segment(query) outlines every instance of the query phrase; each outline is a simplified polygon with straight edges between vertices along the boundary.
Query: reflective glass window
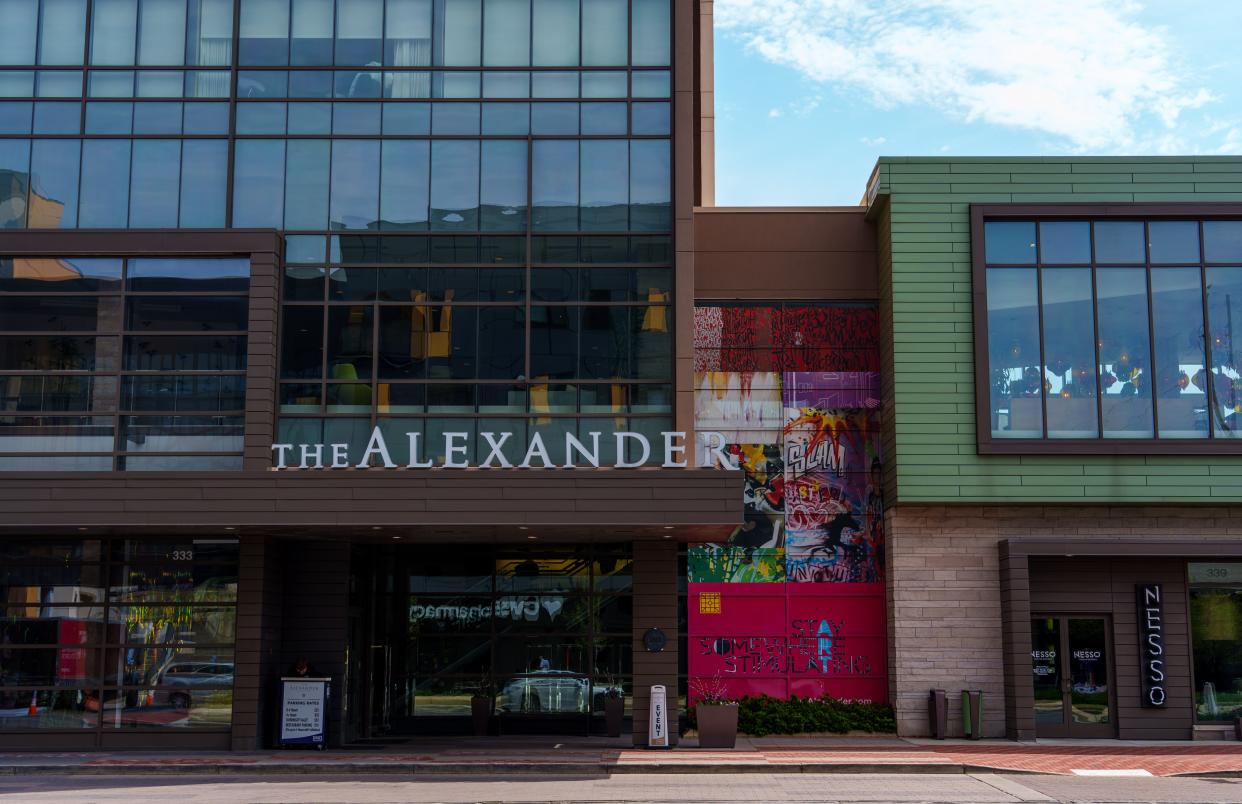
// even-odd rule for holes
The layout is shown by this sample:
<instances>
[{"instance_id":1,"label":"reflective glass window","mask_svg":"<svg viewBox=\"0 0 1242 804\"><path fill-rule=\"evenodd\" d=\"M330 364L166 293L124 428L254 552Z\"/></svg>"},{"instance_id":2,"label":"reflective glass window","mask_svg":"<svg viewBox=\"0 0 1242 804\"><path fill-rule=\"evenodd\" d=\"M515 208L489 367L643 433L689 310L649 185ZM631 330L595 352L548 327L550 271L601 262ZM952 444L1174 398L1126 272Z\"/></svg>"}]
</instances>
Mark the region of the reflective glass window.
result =
<instances>
[{"instance_id":1,"label":"reflective glass window","mask_svg":"<svg viewBox=\"0 0 1242 804\"><path fill-rule=\"evenodd\" d=\"M536 140L533 145L532 180L533 227L537 230L577 230L579 142L567 140Z\"/></svg>"},{"instance_id":2,"label":"reflective glass window","mask_svg":"<svg viewBox=\"0 0 1242 804\"><path fill-rule=\"evenodd\" d=\"M32 147L29 228L65 228L77 226L80 144L78 140L35 140Z\"/></svg>"},{"instance_id":3,"label":"reflective glass window","mask_svg":"<svg viewBox=\"0 0 1242 804\"><path fill-rule=\"evenodd\" d=\"M638 66L666 66L671 64L670 54L671 42L671 12L669 0L631 0L632 29L631 34L632 64Z\"/></svg>"},{"instance_id":4,"label":"reflective glass window","mask_svg":"<svg viewBox=\"0 0 1242 804\"><path fill-rule=\"evenodd\" d=\"M161 135L178 134L182 133L182 121L183 113L182 104L178 102L147 102L135 104L134 109L133 129L135 134L157 134Z\"/></svg>"},{"instance_id":5,"label":"reflective glass window","mask_svg":"<svg viewBox=\"0 0 1242 804\"><path fill-rule=\"evenodd\" d=\"M27 197L30 151L30 140L18 139L16 140L0 140L0 170L9 172L12 178L8 181L0 184L0 228L22 228L26 225L27 213Z\"/></svg>"},{"instance_id":6,"label":"reflective glass window","mask_svg":"<svg viewBox=\"0 0 1242 804\"><path fill-rule=\"evenodd\" d=\"M1182 221L1149 221L1148 226L1149 254L1151 263L1183 263L1198 262L1200 258L1199 237L1199 223L1195 221Z\"/></svg>"},{"instance_id":7,"label":"reflective glass window","mask_svg":"<svg viewBox=\"0 0 1242 804\"><path fill-rule=\"evenodd\" d=\"M294 230L301 229L326 229L328 222L328 207L331 143L326 140L290 140L287 145L287 156L285 198L285 228Z\"/></svg>"},{"instance_id":8,"label":"reflective glass window","mask_svg":"<svg viewBox=\"0 0 1242 804\"><path fill-rule=\"evenodd\" d=\"M289 103L288 108L288 134L330 134L332 129L332 105L325 103Z\"/></svg>"},{"instance_id":9,"label":"reflective glass window","mask_svg":"<svg viewBox=\"0 0 1242 804\"><path fill-rule=\"evenodd\" d=\"M135 140L133 146L133 161L131 174L130 213L129 226L136 228L176 228L178 220L178 209L181 142L177 140Z\"/></svg>"},{"instance_id":10,"label":"reflective glass window","mask_svg":"<svg viewBox=\"0 0 1242 804\"><path fill-rule=\"evenodd\" d=\"M385 22L385 64L402 67L431 65L431 38L432 0L387 0Z\"/></svg>"},{"instance_id":11,"label":"reflective glass window","mask_svg":"<svg viewBox=\"0 0 1242 804\"><path fill-rule=\"evenodd\" d=\"M1235 262L1242 263L1242 221L1233 220L1229 221L1203 221L1204 258L1205 262Z\"/></svg>"},{"instance_id":12,"label":"reflective glass window","mask_svg":"<svg viewBox=\"0 0 1242 804\"><path fill-rule=\"evenodd\" d=\"M132 133L133 104L126 102L88 102L86 106L86 134L127 134Z\"/></svg>"},{"instance_id":13,"label":"reflective glass window","mask_svg":"<svg viewBox=\"0 0 1242 804\"><path fill-rule=\"evenodd\" d=\"M580 206L580 228L585 231L596 230L626 230L628 221L628 186L629 182L628 143L623 140L584 140L581 144L581 160L579 202Z\"/></svg>"},{"instance_id":14,"label":"reflective glass window","mask_svg":"<svg viewBox=\"0 0 1242 804\"><path fill-rule=\"evenodd\" d=\"M1220 438L1242 438L1242 339L1233 335L1234 322L1242 322L1242 267L1212 267L1206 269L1209 312L1212 375L1209 380L1214 423L1214 436Z\"/></svg>"},{"instance_id":15,"label":"reflective glass window","mask_svg":"<svg viewBox=\"0 0 1242 804\"><path fill-rule=\"evenodd\" d=\"M0 97L30 97L34 95L34 73L30 71L0 71Z\"/></svg>"},{"instance_id":16,"label":"reflective glass window","mask_svg":"<svg viewBox=\"0 0 1242 804\"><path fill-rule=\"evenodd\" d=\"M994 438L1039 438L1043 436L1042 383L1040 375L1040 339L1037 278L1036 269L987 269L987 313L990 370L992 377L990 396L991 433Z\"/></svg>"},{"instance_id":17,"label":"reflective glass window","mask_svg":"<svg viewBox=\"0 0 1242 804\"><path fill-rule=\"evenodd\" d=\"M141 5L138 50L138 65L181 65L185 63L186 21L187 5L186 0L142 0Z\"/></svg>"},{"instance_id":18,"label":"reflective glass window","mask_svg":"<svg viewBox=\"0 0 1242 804\"><path fill-rule=\"evenodd\" d=\"M542 71L533 73L531 96L535 98L576 98L579 94L579 72L550 72Z\"/></svg>"},{"instance_id":19,"label":"reflective glass window","mask_svg":"<svg viewBox=\"0 0 1242 804\"><path fill-rule=\"evenodd\" d=\"M38 0L0 0L0 18L6 22L0 29L0 64L9 65L30 65L35 63L38 21Z\"/></svg>"},{"instance_id":20,"label":"reflective glass window","mask_svg":"<svg viewBox=\"0 0 1242 804\"><path fill-rule=\"evenodd\" d=\"M581 133L585 135L625 135L627 131L627 108L625 103L583 103L581 107Z\"/></svg>"},{"instance_id":21,"label":"reflective glass window","mask_svg":"<svg viewBox=\"0 0 1242 804\"><path fill-rule=\"evenodd\" d=\"M92 11L92 26L90 63L96 65L134 65L137 28L137 0L95 0Z\"/></svg>"},{"instance_id":22,"label":"reflective glass window","mask_svg":"<svg viewBox=\"0 0 1242 804\"><path fill-rule=\"evenodd\" d=\"M671 131L671 108L669 103L633 103L632 108L632 133L638 135L668 135Z\"/></svg>"},{"instance_id":23,"label":"reflective glass window","mask_svg":"<svg viewBox=\"0 0 1242 804\"><path fill-rule=\"evenodd\" d=\"M435 64L447 66L474 66L480 64L480 48L482 37L481 0L435 0L435 38L433 49Z\"/></svg>"},{"instance_id":24,"label":"reflective glass window","mask_svg":"<svg viewBox=\"0 0 1242 804\"><path fill-rule=\"evenodd\" d=\"M288 96L292 98L311 98L324 99L333 97L334 73L327 71L290 71L288 81Z\"/></svg>"},{"instance_id":25,"label":"reflective glass window","mask_svg":"<svg viewBox=\"0 0 1242 804\"><path fill-rule=\"evenodd\" d=\"M421 103L384 103L383 108L382 130L385 135L413 135L430 133L430 111L429 104Z\"/></svg>"},{"instance_id":26,"label":"reflective glass window","mask_svg":"<svg viewBox=\"0 0 1242 804\"><path fill-rule=\"evenodd\" d=\"M432 142L431 157L430 225L432 230L478 230L479 179L479 159L480 145L478 141L451 140L440 140Z\"/></svg>"},{"instance_id":27,"label":"reflective glass window","mask_svg":"<svg viewBox=\"0 0 1242 804\"><path fill-rule=\"evenodd\" d=\"M671 161L669 140L636 140L630 142L630 229L638 231L650 231L669 230L671 226Z\"/></svg>"},{"instance_id":28,"label":"reflective glass window","mask_svg":"<svg viewBox=\"0 0 1242 804\"><path fill-rule=\"evenodd\" d=\"M526 227L527 157L527 145L525 141L513 141L491 140L482 143L480 222L480 229L495 231L524 231Z\"/></svg>"},{"instance_id":29,"label":"reflective glass window","mask_svg":"<svg viewBox=\"0 0 1242 804\"><path fill-rule=\"evenodd\" d=\"M231 0L188 0L186 63L194 65L217 66L230 65L232 57L233 7Z\"/></svg>"},{"instance_id":30,"label":"reflective glass window","mask_svg":"<svg viewBox=\"0 0 1242 804\"><path fill-rule=\"evenodd\" d=\"M182 154L179 220L180 227L220 228L224 226L227 200L227 140L187 140L183 143Z\"/></svg>"},{"instance_id":31,"label":"reflective glass window","mask_svg":"<svg viewBox=\"0 0 1242 804\"><path fill-rule=\"evenodd\" d=\"M1095 259L1100 264L1118 264L1141 265L1146 262L1146 249L1144 224L1140 221L1095 221L1094 228Z\"/></svg>"},{"instance_id":32,"label":"reflective glass window","mask_svg":"<svg viewBox=\"0 0 1242 804\"><path fill-rule=\"evenodd\" d=\"M629 20L626 0L582 0L582 64L588 66L627 65L627 53Z\"/></svg>"},{"instance_id":33,"label":"reflective glass window","mask_svg":"<svg viewBox=\"0 0 1242 804\"><path fill-rule=\"evenodd\" d=\"M1208 426L1203 331L1203 293L1199 268L1158 268L1151 272L1151 301L1153 328L1154 380L1158 429L1161 438L1198 438L1207 436Z\"/></svg>"},{"instance_id":34,"label":"reflective glass window","mask_svg":"<svg viewBox=\"0 0 1242 804\"><path fill-rule=\"evenodd\" d=\"M79 134L80 126L81 105L77 103L51 102L39 102L34 105L34 114L33 129L35 134Z\"/></svg>"},{"instance_id":35,"label":"reflective glass window","mask_svg":"<svg viewBox=\"0 0 1242 804\"><path fill-rule=\"evenodd\" d=\"M382 179L380 195L380 228L390 230L424 230L428 227L429 186L429 165L430 143L424 141L402 140L385 140L382 146Z\"/></svg>"},{"instance_id":36,"label":"reflective glass window","mask_svg":"<svg viewBox=\"0 0 1242 804\"><path fill-rule=\"evenodd\" d=\"M453 103L449 104L433 104L432 109L432 135L467 135L478 134L480 129L480 109L478 103Z\"/></svg>"},{"instance_id":37,"label":"reflective glass window","mask_svg":"<svg viewBox=\"0 0 1242 804\"><path fill-rule=\"evenodd\" d=\"M525 66L530 64L530 37L531 9L530 0L484 0L483 15L483 65L488 66Z\"/></svg>"},{"instance_id":38,"label":"reflective glass window","mask_svg":"<svg viewBox=\"0 0 1242 804\"><path fill-rule=\"evenodd\" d=\"M17 102L0 102L0 134L30 134L32 123L32 103L28 101L19 101Z\"/></svg>"},{"instance_id":39,"label":"reflective glass window","mask_svg":"<svg viewBox=\"0 0 1242 804\"><path fill-rule=\"evenodd\" d=\"M113 228L126 226L128 218L130 181L130 142L125 140L85 140L83 144L79 215L79 226L86 228Z\"/></svg>"},{"instance_id":40,"label":"reflective glass window","mask_svg":"<svg viewBox=\"0 0 1242 804\"><path fill-rule=\"evenodd\" d=\"M283 217L285 143L281 141L265 140L238 140L235 145L234 161L233 222L234 227L247 227L280 228Z\"/></svg>"},{"instance_id":41,"label":"reflective glass window","mask_svg":"<svg viewBox=\"0 0 1242 804\"><path fill-rule=\"evenodd\" d=\"M523 103L485 103L482 108L482 133L486 135L526 135L529 131L529 104Z\"/></svg>"},{"instance_id":42,"label":"reflective glass window","mask_svg":"<svg viewBox=\"0 0 1242 804\"><path fill-rule=\"evenodd\" d=\"M290 65L329 65L333 63L333 19L334 9L332 0L293 0L292 7L290 53Z\"/></svg>"},{"instance_id":43,"label":"reflective glass window","mask_svg":"<svg viewBox=\"0 0 1242 804\"><path fill-rule=\"evenodd\" d=\"M36 95L43 98L64 97L77 97L81 95L81 87L82 73L78 71L52 70L44 70L36 73Z\"/></svg>"},{"instance_id":44,"label":"reflective glass window","mask_svg":"<svg viewBox=\"0 0 1242 804\"><path fill-rule=\"evenodd\" d=\"M631 80L631 94L637 98L667 98L671 96L671 74L667 71L646 70L633 72Z\"/></svg>"},{"instance_id":45,"label":"reflective glass window","mask_svg":"<svg viewBox=\"0 0 1242 804\"><path fill-rule=\"evenodd\" d=\"M1098 436L1095 355L1094 349L1092 276L1089 268L1055 268L1042 270L1042 300L1044 343L1044 380L1047 396L1047 428L1049 438L1094 438Z\"/></svg>"},{"instance_id":46,"label":"reflective glass window","mask_svg":"<svg viewBox=\"0 0 1242 804\"><path fill-rule=\"evenodd\" d=\"M241 0L240 17L239 60L242 65L283 65L289 63L289 0Z\"/></svg>"},{"instance_id":47,"label":"reflective glass window","mask_svg":"<svg viewBox=\"0 0 1242 804\"><path fill-rule=\"evenodd\" d=\"M322 376L324 311L322 307L285 306L281 326L281 378L318 378Z\"/></svg>"},{"instance_id":48,"label":"reflective glass window","mask_svg":"<svg viewBox=\"0 0 1242 804\"><path fill-rule=\"evenodd\" d=\"M284 134L286 129L286 105L282 103L238 103L236 110L236 134L243 135Z\"/></svg>"},{"instance_id":49,"label":"reflective glass window","mask_svg":"<svg viewBox=\"0 0 1242 804\"><path fill-rule=\"evenodd\" d=\"M333 103L333 134L379 134L381 129L381 112L379 103Z\"/></svg>"},{"instance_id":50,"label":"reflective glass window","mask_svg":"<svg viewBox=\"0 0 1242 804\"><path fill-rule=\"evenodd\" d=\"M237 85L237 98L259 99L266 98L280 99L288 96L289 73L282 71L273 71L243 70L238 72ZM321 78L323 73L317 73Z\"/></svg>"},{"instance_id":51,"label":"reflective glass window","mask_svg":"<svg viewBox=\"0 0 1242 804\"><path fill-rule=\"evenodd\" d=\"M380 143L376 141L340 140L333 143L332 156L331 197L329 227L335 229L374 229L378 221L379 191Z\"/></svg>"},{"instance_id":52,"label":"reflective glass window","mask_svg":"<svg viewBox=\"0 0 1242 804\"><path fill-rule=\"evenodd\" d=\"M86 0L42 0L40 6L39 65L79 65L83 63L86 38Z\"/></svg>"},{"instance_id":53,"label":"reflective glass window","mask_svg":"<svg viewBox=\"0 0 1242 804\"><path fill-rule=\"evenodd\" d=\"M383 30L384 0L337 0L337 19L335 60L337 64L366 65L381 63L384 37Z\"/></svg>"},{"instance_id":54,"label":"reflective glass window","mask_svg":"<svg viewBox=\"0 0 1242 804\"><path fill-rule=\"evenodd\" d=\"M527 98L530 94L530 74L526 72L501 72L491 71L483 74L483 98Z\"/></svg>"},{"instance_id":55,"label":"reflective glass window","mask_svg":"<svg viewBox=\"0 0 1242 804\"><path fill-rule=\"evenodd\" d=\"M577 66L579 62L579 0L533 0L532 19L532 63L537 66Z\"/></svg>"}]
</instances>

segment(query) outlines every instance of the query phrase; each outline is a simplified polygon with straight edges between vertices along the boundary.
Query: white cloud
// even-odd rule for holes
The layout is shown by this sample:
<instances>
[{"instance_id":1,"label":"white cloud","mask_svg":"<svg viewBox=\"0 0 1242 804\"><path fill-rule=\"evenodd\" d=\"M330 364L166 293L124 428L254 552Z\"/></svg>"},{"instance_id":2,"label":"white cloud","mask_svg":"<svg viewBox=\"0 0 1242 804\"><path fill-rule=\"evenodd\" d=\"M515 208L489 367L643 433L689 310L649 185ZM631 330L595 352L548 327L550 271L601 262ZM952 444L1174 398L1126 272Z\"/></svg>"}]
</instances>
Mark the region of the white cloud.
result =
<instances>
[{"instance_id":1,"label":"white cloud","mask_svg":"<svg viewBox=\"0 0 1242 804\"><path fill-rule=\"evenodd\" d=\"M738 37L767 60L795 68L812 80L854 88L878 106L927 105L968 122L976 121L1031 129L1062 139L1073 149L1118 149L1161 141L1165 146L1183 111L1200 108L1214 99L1207 90L1190 85L1172 56L1164 31L1138 22L1139 6L1130 0L716 0L715 18L718 29Z\"/></svg>"},{"instance_id":2,"label":"white cloud","mask_svg":"<svg viewBox=\"0 0 1242 804\"><path fill-rule=\"evenodd\" d=\"M782 111L778 108L773 108L769 110L768 115L769 118L778 118L782 116Z\"/></svg>"},{"instance_id":3,"label":"white cloud","mask_svg":"<svg viewBox=\"0 0 1242 804\"><path fill-rule=\"evenodd\" d=\"M864 136L859 139L859 142L869 147L877 147L887 143L887 138L882 136L873 138Z\"/></svg>"}]
</instances>

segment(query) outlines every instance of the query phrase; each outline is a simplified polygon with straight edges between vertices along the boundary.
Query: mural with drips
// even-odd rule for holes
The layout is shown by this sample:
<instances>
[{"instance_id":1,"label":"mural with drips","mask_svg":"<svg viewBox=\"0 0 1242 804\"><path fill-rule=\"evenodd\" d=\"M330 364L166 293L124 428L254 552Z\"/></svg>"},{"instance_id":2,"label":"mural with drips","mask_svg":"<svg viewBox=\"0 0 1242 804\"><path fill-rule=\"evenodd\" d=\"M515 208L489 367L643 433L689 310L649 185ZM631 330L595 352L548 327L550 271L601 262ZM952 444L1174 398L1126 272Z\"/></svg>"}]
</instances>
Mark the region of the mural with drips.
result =
<instances>
[{"instance_id":1,"label":"mural with drips","mask_svg":"<svg viewBox=\"0 0 1242 804\"><path fill-rule=\"evenodd\" d=\"M819 695L868 700L886 700L884 629L884 540L880 442L878 333L875 308L857 305L759 305L698 307L695 315L696 428L722 432L730 442L729 450L745 473L744 522L725 543L689 547L690 637L690 678L719 675L733 694Z\"/></svg>"}]
</instances>

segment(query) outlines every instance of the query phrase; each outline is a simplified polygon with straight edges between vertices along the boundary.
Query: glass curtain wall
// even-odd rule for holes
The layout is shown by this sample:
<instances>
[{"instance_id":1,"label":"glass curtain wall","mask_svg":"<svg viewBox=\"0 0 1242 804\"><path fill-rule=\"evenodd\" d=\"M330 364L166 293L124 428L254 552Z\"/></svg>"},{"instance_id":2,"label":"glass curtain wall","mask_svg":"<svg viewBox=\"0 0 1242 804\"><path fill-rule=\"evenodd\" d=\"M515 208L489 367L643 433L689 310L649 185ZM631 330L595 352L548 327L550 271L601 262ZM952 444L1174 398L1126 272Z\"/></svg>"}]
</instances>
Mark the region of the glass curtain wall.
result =
<instances>
[{"instance_id":1,"label":"glass curtain wall","mask_svg":"<svg viewBox=\"0 0 1242 804\"><path fill-rule=\"evenodd\" d=\"M241 468L250 260L246 259L0 258L0 471L225 470Z\"/></svg>"},{"instance_id":2,"label":"glass curtain wall","mask_svg":"<svg viewBox=\"0 0 1242 804\"><path fill-rule=\"evenodd\" d=\"M95 732L100 740L107 732L227 731L231 725L238 562L238 542L226 540L168 540L142 541L115 539L0 543L0 634L5 648L0 652L0 731Z\"/></svg>"}]
</instances>

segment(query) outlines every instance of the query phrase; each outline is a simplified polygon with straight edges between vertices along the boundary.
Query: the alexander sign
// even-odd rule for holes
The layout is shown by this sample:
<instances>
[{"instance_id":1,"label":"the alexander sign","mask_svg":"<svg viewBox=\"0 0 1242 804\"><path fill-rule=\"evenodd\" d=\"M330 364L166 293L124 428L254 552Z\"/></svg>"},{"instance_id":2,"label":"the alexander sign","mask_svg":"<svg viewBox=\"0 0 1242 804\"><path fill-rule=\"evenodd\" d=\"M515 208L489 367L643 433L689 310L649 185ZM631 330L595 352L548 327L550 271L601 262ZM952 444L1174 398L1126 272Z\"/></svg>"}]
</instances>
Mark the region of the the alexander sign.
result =
<instances>
[{"instance_id":1,"label":"the alexander sign","mask_svg":"<svg viewBox=\"0 0 1242 804\"><path fill-rule=\"evenodd\" d=\"M1142 686L1142 707L1164 708L1167 699L1163 635L1163 601L1161 584L1138 584L1136 588L1138 611L1138 626L1140 646Z\"/></svg>"},{"instance_id":2,"label":"the alexander sign","mask_svg":"<svg viewBox=\"0 0 1242 804\"><path fill-rule=\"evenodd\" d=\"M652 457L662 458L661 468L685 468L689 465L685 432L661 432L655 444L645 433L626 431L605 433L589 431L583 440L567 432L558 447L563 446L563 461L553 462L548 441L539 433L534 433L523 446L516 444L513 432L479 432L479 461L470 463L472 433L446 431L441 442L430 444L423 441L423 432L403 433L410 460L404 466L394 461L388 440L380 427L375 427L357 463L350 460L351 445L346 443L316 444L277 443L272 445L274 469L362 469L380 467L389 469L546 468L637 468L648 464ZM725 435L718 432L700 432L696 467L723 467L731 471L739 468L727 452ZM522 459L515 464L510 458L516 445L521 447ZM440 455L438 459L419 459L423 455Z\"/></svg>"}]
</instances>

